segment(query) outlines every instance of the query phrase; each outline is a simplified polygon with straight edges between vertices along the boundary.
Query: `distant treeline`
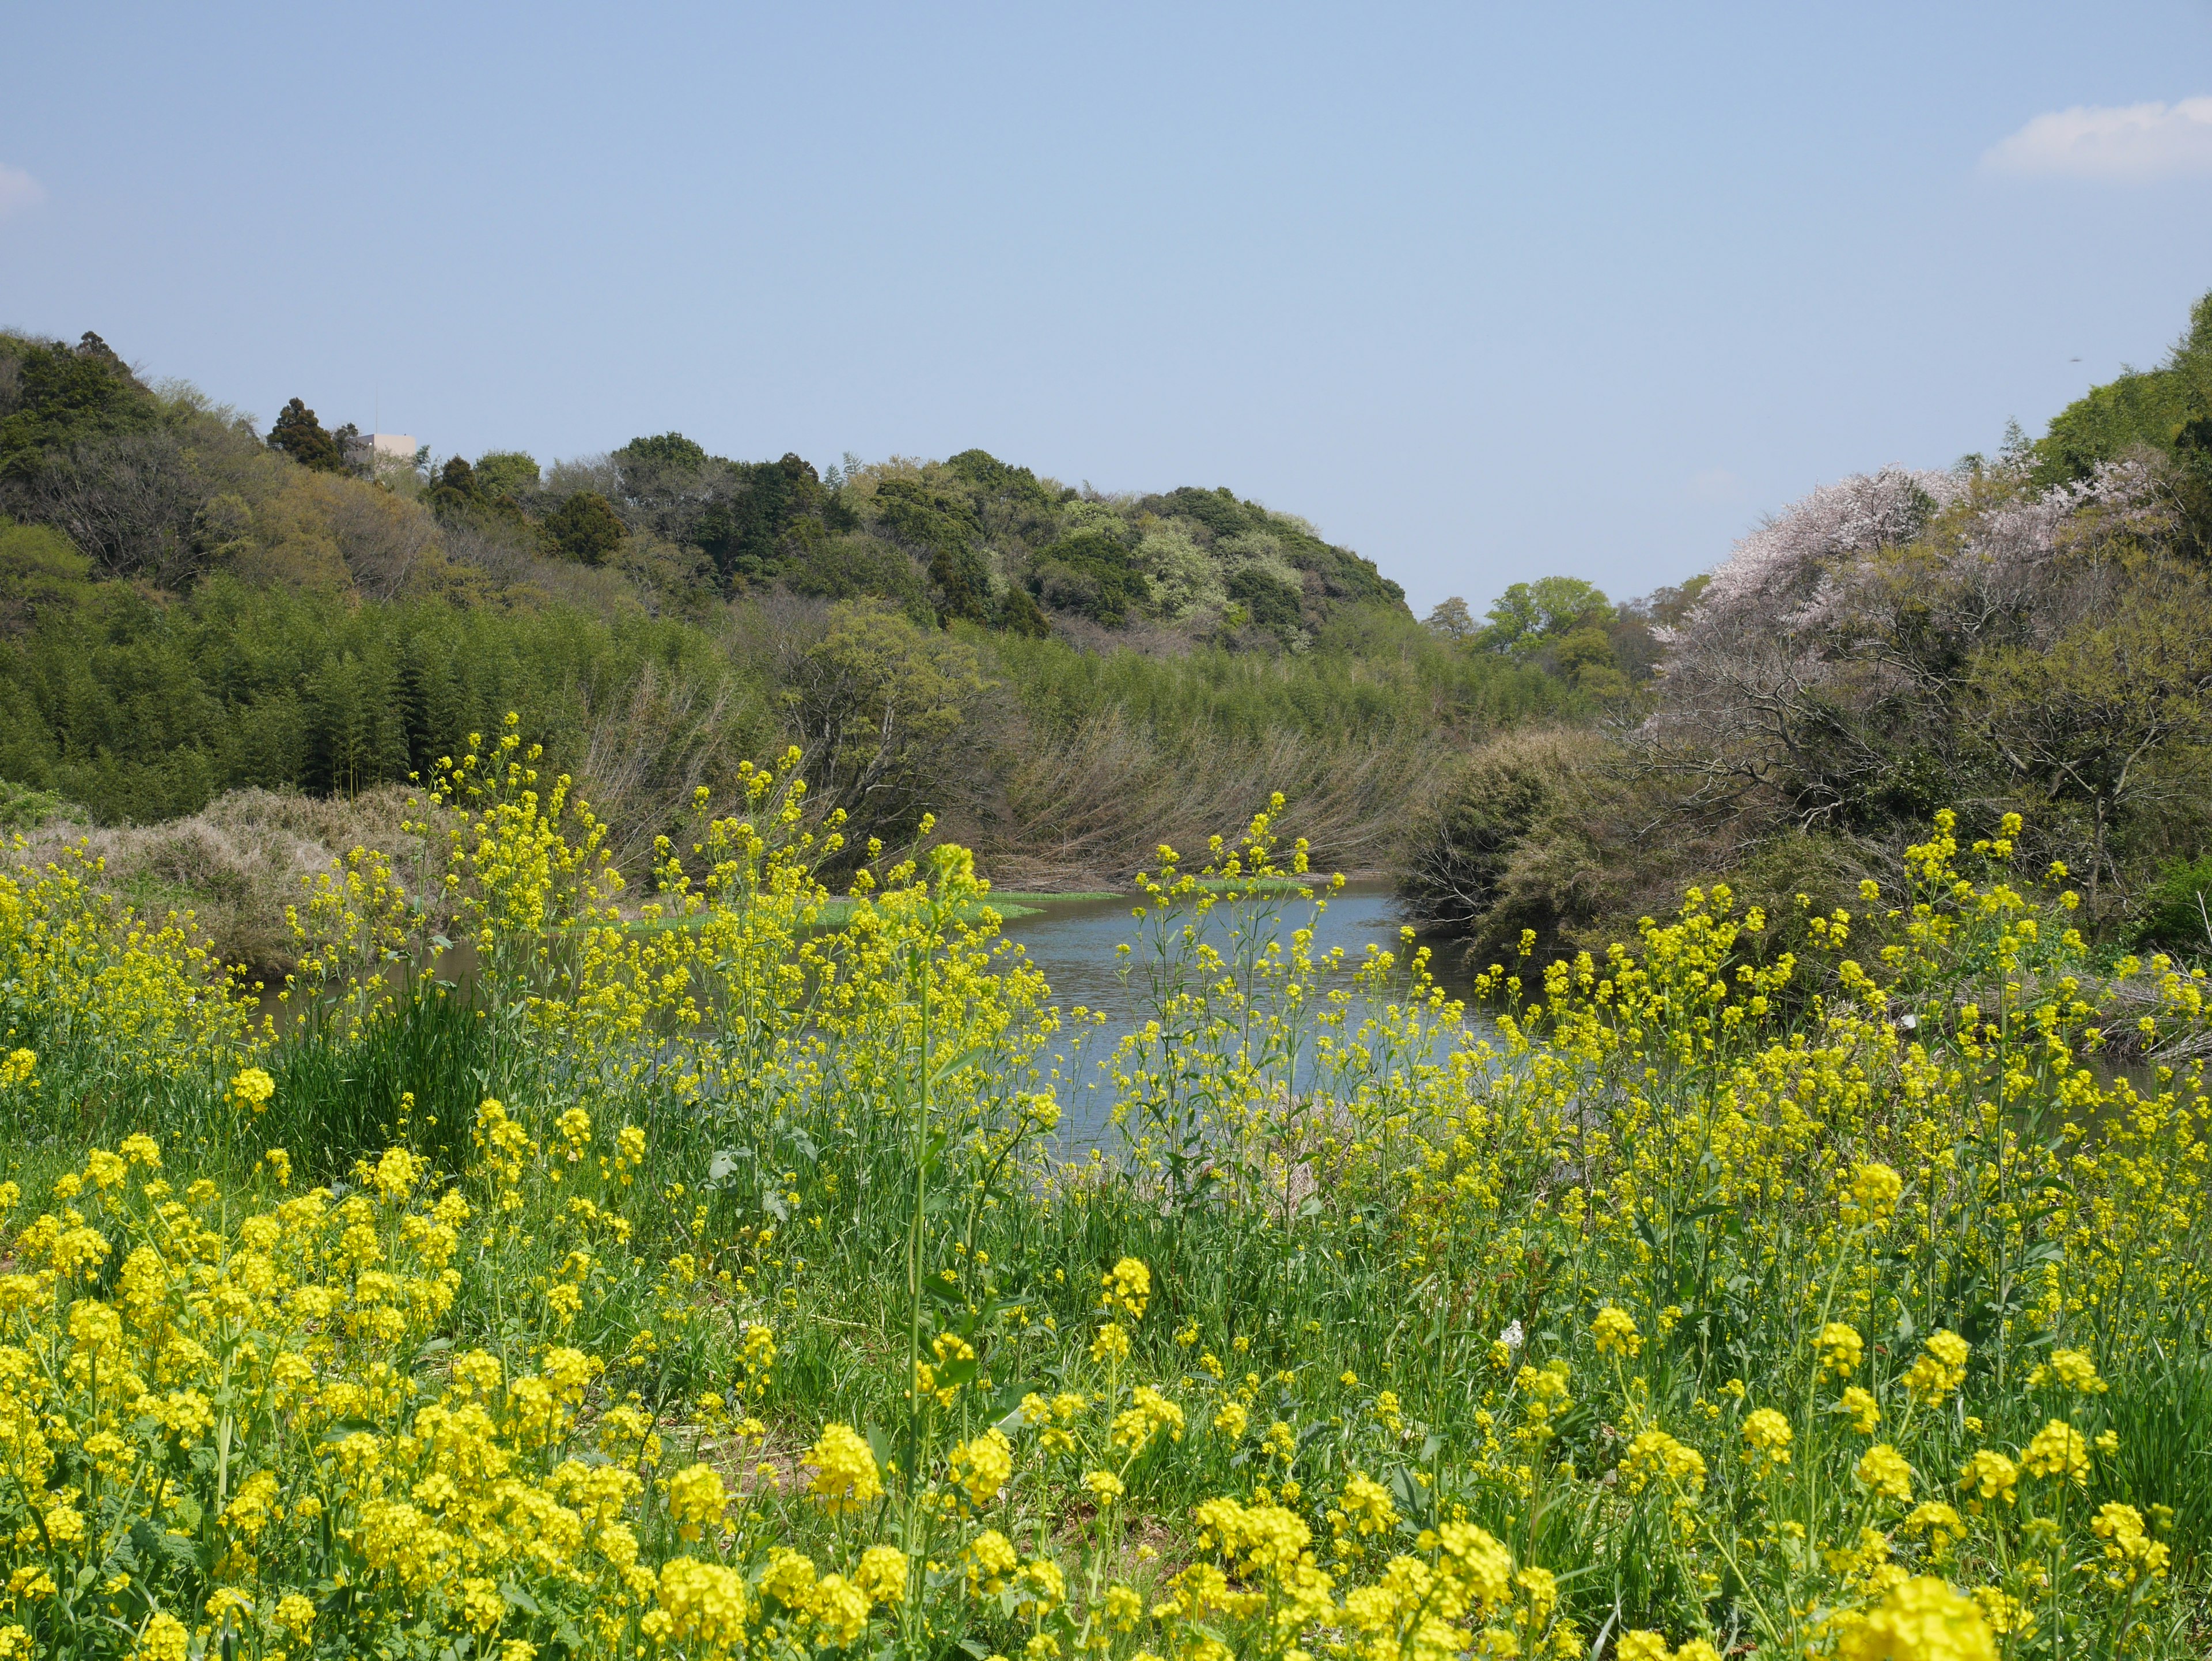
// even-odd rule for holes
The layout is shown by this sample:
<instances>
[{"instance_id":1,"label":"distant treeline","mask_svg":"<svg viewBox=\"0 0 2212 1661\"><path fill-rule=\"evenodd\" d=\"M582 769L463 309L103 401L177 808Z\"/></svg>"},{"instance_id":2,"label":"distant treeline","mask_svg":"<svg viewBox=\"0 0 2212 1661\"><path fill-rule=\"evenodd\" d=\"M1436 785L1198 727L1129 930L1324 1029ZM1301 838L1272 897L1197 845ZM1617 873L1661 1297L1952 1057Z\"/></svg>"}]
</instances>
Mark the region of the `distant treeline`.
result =
<instances>
[{"instance_id":1,"label":"distant treeline","mask_svg":"<svg viewBox=\"0 0 2212 1661\"><path fill-rule=\"evenodd\" d=\"M1510 646L1415 624L1395 583L1301 520L1218 489L1103 497L970 450L943 462L730 461L672 432L548 468L514 450L443 460L381 456L295 399L266 432L185 388L149 386L95 335L73 344L0 335L0 777L106 824L169 820L250 787L349 797L422 771L513 711L596 799L634 865L702 787L725 794L739 761L799 743L817 802L889 841L932 813L1005 872L1039 882L1126 877L1164 837L1198 838L1244 818L1279 787L1322 861L1381 866L1453 755L1480 736L1526 721L1584 721L1650 674L1647 621L1576 584ZM1594 605L1607 618L1596 650L1577 630Z\"/></svg>"}]
</instances>

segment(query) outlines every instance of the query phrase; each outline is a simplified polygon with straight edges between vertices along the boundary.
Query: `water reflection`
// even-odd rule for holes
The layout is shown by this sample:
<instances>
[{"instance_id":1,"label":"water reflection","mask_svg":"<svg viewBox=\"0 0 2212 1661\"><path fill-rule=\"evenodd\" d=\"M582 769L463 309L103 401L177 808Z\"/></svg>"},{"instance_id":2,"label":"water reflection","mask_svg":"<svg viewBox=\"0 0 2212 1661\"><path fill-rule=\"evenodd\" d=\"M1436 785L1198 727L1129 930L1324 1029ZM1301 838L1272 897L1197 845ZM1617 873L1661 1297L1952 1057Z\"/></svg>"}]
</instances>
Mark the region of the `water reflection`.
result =
<instances>
[{"instance_id":1,"label":"water reflection","mask_svg":"<svg viewBox=\"0 0 2212 1661\"><path fill-rule=\"evenodd\" d=\"M1099 1071L1117 1038L1148 1019L1141 970L1123 979L1117 946L1137 940L1134 897L1052 903L1031 916L1009 919L1003 928L1041 969L1064 1012L1081 1007L1106 1017L1102 1024L1085 1026L1080 1048L1062 1045L1062 1153L1072 1154L1112 1143L1111 1098ZM1282 934L1313 923L1312 954L1318 959L1339 946L1344 953L1346 982L1371 945L1397 953L1401 923L1388 883L1376 881L1348 883L1314 920L1310 904L1293 896L1272 903ZM1457 968L1455 953L1446 945L1434 953L1437 980L1452 997L1468 997L1470 978ZM1211 926L1224 936L1228 928L1250 920L1244 908L1217 907Z\"/></svg>"}]
</instances>

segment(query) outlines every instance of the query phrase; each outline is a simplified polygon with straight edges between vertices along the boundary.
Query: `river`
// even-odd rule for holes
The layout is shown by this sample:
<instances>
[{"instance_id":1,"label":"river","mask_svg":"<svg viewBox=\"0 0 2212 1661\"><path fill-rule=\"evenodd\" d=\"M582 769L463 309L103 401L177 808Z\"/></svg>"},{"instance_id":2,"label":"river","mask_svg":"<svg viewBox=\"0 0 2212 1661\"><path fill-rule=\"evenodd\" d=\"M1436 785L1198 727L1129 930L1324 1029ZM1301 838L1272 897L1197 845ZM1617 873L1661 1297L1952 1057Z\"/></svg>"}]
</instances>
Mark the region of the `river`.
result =
<instances>
[{"instance_id":1,"label":"river","mask_svg":"<svg viewBox=\"0 0 2212 1661\"><path fill-rule=\"evenodd\" d=\"M1007 919L1003 933L1019 944L1043 973L1063 1011L1080 1007L1105 1015L1103 1025L1085 1027L1079 1051L1070 1046L1059 1053L1063 1078L1061 1152L1075 1155L1110 1141L1110 1097L1101 1083L1101 1065L1121 1035L1141 1026L1150 1012L1141 1008L1142 975L1122 977L1118 945L1137 940L1136 896L1044 902L1024 895L1022 903L1037 904L1035 913ZM1340 946L1348 970L1362 962L1370 945L1402 954L1398 932L1403 924L1387 881L1350 882L1329 901L1314 927L1312 953L1317 958ZM1453 997L1468 997L1471 978L1459 970L1454 944L1431 940L1438 981ZM1293 896L1278 903L1283 934L1306 925L1313 912L1310 904ZM1233 914L1224 905L1216 914L1225 926Z\"/></svg>"}]
</instances>

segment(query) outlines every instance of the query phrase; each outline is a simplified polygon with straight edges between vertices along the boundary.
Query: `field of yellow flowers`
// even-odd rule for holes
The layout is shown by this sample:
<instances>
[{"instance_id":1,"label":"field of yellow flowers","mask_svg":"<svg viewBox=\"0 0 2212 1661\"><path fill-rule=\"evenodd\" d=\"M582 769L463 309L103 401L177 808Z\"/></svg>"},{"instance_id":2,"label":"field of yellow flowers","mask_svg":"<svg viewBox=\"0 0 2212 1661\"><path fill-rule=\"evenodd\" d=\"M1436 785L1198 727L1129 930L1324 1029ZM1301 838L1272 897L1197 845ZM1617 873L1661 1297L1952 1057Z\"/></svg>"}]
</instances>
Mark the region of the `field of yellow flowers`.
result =
<instances>
[{"instance_id":1,"label":"field of yellow flowers","mask_svg":"<svg viewBox=\"0 0 2212 1661\"><path fill-rule=\"evenodd\" d=\"M412 867L358 855L307 884L293 914L301 965L272 1008L234 988L181 921L136 918L66 862L0 879L0 1087L9 1129L0 1284L0 1658L1070 1658L1825 1657L1926 1660L2204 1654L2212 1469L2203 976L2099 955L2075 931L2063 870L2023 878L2007 834L1963 848L1942 818L1898 891L1807 923L1820 965L1771 948L1770 922L1714 888L1605 956L1485 976L1481 1022L1443 994L1418 949L1316 957L1310 916L1330 894L1261 818L1188 867L1165 848L1136 903L1126 971L1151 1019L1109 1044L1008 943L962 849L896 861L811 815L788 757L631 884L608 866L599 827L509 727L442 770L419 805ZM1079 1075L1104 1080L1123 1133L1113 1155L1061 1160L1054 1130Z\"/></svg>"}]
</instances>

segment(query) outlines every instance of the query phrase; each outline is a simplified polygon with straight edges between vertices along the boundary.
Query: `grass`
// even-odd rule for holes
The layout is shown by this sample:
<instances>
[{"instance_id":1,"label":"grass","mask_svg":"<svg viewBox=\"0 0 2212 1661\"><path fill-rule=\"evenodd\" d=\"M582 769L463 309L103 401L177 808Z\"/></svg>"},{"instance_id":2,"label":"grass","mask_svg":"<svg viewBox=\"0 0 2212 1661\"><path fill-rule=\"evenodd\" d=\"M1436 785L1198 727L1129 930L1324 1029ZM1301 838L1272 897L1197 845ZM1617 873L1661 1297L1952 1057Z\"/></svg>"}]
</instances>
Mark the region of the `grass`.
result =
<instances>
[{"instance_id":1,"label":"grass","mask_svg":"<svg viewBox=\"0 0 2212 1661\"><path fill-rule=\"evenodd\" d=\"M1357 1630L1368 1654L1449 1653L1510 1634L1523 1653L1717 1654L1856 1654L1886 1621L1996 1633L1986 1654L2201 1654L2212 1478L2204 1074L2100 1072L2098 1012L2121 993L2066 940L2067 904L2006 872L1956 869L1940 834L1924 852L1924 895L1945 926L1814 1016L1751 951L1746 920L1691 905L1597 975L1488 979L1501 1037L1486 1044L1419 978L1383 1001L1336 1001L1294 939L1304 906L1275 886L1226 946L1184 938L1174 904L1133 922L1133 980L1152 1016L1109 1059L1128 1141L1094 1164L1052 1160L1055 1009L1033 969L998 964L984 902L952 855L878 900L867 928L807 929L775 891L775 849L714 897L744 925L712 963L692 930L638 930L599 956L555 926L497 952L465 995L421 981L380 1004L332 1001L270 1047L173 992L191 1020L120 1044L118 1018L17 1029L38 1075L13 1080L11 1173L27 1195L14 1271L53 1276L35 1301L0 1294L58 1462L0 1497L11 1571L67 1571L7 1618L57 1653L128 1655L163 1618L228 1627L240 1655L514 1640L584 1655L1050 1653L1282 1655ZM588 870L550 887L492 831L456 867L465 915L574 916L594 901ZM198 1391L231 1429L158 1392L121 1418L73 1354L101 1341L76 1299L122 1299L117 1364L167 1342L161 1391ZM2128 993L2163 1031L2203 1024L2202 983L2154 970ZM279 1499L246 1554L230 1497L265 1470ZM369 903L309 957L377 960ZM14 936L13 983L64 988L37 931ZM104 1422L124 1426L135 1487L80 1456ZM276 1412L255 1380L295 1353L314 1377ZM155 1135L164 1165L112 1169L84 1151ZM114 975L66 983L85 1012L133 1009ZM75 1263L64 1204L128 1272ZM424 1430L423 1408L471 1418L465 1458ZM1961 1469L2009 1469L2011 1498L1961 1488ZM141 1248L193 1269L152 1293ZM583 1530L587 1482L620 1536ZM123 935L89 934L124 977ZM237 1284L240 1312L189 1287ZM303 1598L305 1640L276 1616ZM226 1585L251 1606L205 1613Z\"/></svg>"}]
</instances>

